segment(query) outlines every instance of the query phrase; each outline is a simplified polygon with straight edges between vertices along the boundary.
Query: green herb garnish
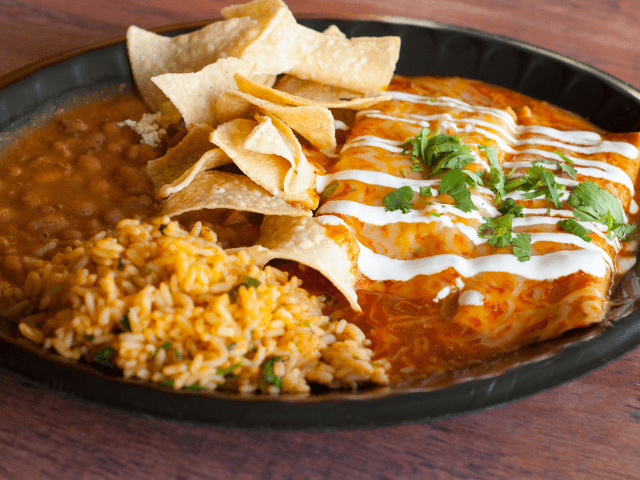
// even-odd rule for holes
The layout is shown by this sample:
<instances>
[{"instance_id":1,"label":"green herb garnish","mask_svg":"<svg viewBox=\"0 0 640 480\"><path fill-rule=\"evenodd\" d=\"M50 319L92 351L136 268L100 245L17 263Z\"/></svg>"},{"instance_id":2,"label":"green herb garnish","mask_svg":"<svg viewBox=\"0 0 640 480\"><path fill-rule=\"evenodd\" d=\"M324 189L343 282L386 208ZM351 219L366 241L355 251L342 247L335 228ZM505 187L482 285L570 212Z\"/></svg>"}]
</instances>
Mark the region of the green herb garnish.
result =
<instances>
[{"instance_id":1,"label":"green herb garnish","mask_svg":"<svg viewBox=\"0 0 640 480\"><path fill-rule=\"evenodd\" d=\"M165 387L172 388L174 387L175 383L176 382L172 379L164 379L160 381L159 384Z\"/></svg>"},{"instance_id":2,"label":"green herb garnish","mask_svg":"<svg viewBox=\"0 0 640 480\"><path fill-rule=\"evenodd\" d=\"M130 319L128 315L128 313L125 313L120 320L120 322L123 328L127 331L131 331L131 328Z\"/></svg>"},{"instance_id":3,"label":"green herb garnish","mask_svg":"<svg viewBox=\"0 0 640 480\"><path fill-rule=\"evenodd\" d=\"M201 391L206 390L206 387L202 386L199 382L195 382L194 384L184 387L186 388L184 389L196 391Z\"/></svg>"},{"instance_id":4,"label":"green herb garnish","mask_svg":"<svg viewBox=\"0 0 640 480\"><path fill-rule=\"evenodd\" d=\"M57 284L55 285L49 289L49 294L53 295L58 293L63 290L61 289L63 288L61 284Z\"/></svg>"},{"instance_id":5,"label":"green herb garnish","mask_svg":"<svg viewBox=\"0 0 640 480\"><path fill-rule=\"evenodd\" d=\"M125 263L123 259L119 259L117 268L121 271L124 270L125 266Z\"/></svg>"},{"instance_id":6,"label":"green herb garnish","mask_svg":"<svg viewBox=\"0 0 640 480\"><path fill-rule=\"evenodd\" d=\"M164 231L167 227L167 225L165 224L161 224L158 228L161 233L165 232Z\"/></svg>"},{"instance_id":7,"label":"green herb garnish","mask_svg":"<svg viewBox=\"0 0 640 480\"><path fill-rule=\"evenodd\" d=\"M593 232L582 225L573 219L569 218L558 222L558 226L564 230L579 237L587 242L591 242L593 240L587 235Z\"/></svg>"},{"instance_id":8,"label":"green herb garnish","mask_svg":"<svg viewBox=\"0 0 640 480\"><path fill-rule=\"evenodd\" d=\"M217 372L218 375L222 375L225 376L232 372L235 369L243 365L239 362L226 368L218 367Z\"/></svg>"},{"instance_id":9,"label":"green herb garnish","mask_svg":"<svg viewBox=\"0 0 640 480\"><path fill-rule=\"evenodd\" d=\"M448 194L453 198L456 203L456 207L465 212L469 212L478 209L472 202L470 193L467 187L467 180L464 173L460 170L449 170L442 175L440 185L438 191L441 194Z\"/></svg>"},{"instance_id":10,"label":"green herb garnish","mask_svg":"<svg viewBox=\"0 0 640 480\"><path fill-rule=\"evenodd\" d=\"M244 284L247 288L256 288L262 283L256 279L249 276L243 274L242 276Z\"/></svg>"},{"instance_id":11,"label":"green herb garnish","mask_svg":"<svg viewBox=\"0 0 640 480\"><path fill-rule=\"evenodd\" d=\"M321 198L324 199L328 198L333 192L337 187L340 184L336 181L328 185L324 190L321 195Z\"/></svg>"},{"instance_id":12,"label":"green herb garnish","mask_svg":"<svg viewBox=\"0 0 640 480\"><path fill-rule=\"evenodd\" d=\"M386 195L384 198L385 211L391 211L400 210L404 213L409 213L412 209L412 205L411 201L413 197L414 193L411 187L407 186L404 186Z\"/></svg>"},{"instance_id":13,"label":"green herb garnish","mask_svg":"<svg viewBox=\"0 0 640 480\"><path fill-rule=\"evenodd\" d=\"M116 354L116 350L112 347L109 346L104 348L95 354L94 353L93 360L94 362L106 367L115 368L115 365L111 362L111 358Z\"/></svg>"},{"instance_id":14,"label":"green herb garnish","mask_svg":"<svg viewBox=\"0 0 640 480\"><path fill-rule=\"evenodd\" d=\"M573 214L578 221L586 221L601 223L607 227L609 239L614 234L623 240L636 229L636 225L631 225L624 222L624 214L619 201L615 196L591 181L587 181L578 185L573 188L567 202L570 206L574 207Z\"/></svg>"},{"instance_id":15,"label":"green herb garnish","mask_svg":"<svg viewBox=\"0 0 640 480\"><path fill-rule=\"evenodd\" d=\"M513 253L521 263L522 262L530 260L531 248L530 233L518 233L513 240Z\"/></svg>"},{"instance_id":16,"label":"green herb garnish","mask_svg":"<svg viewBox=\"0 0 640 480\"><path fill-rule=\"evenodd\" d=\"M266 360L266 361L263 367L261 379L266 385L272 385L278 387L276 388L282 389L282 377L275 375L273 370L275 362L279 361L282 357L276 356Z\"/></svg>"}]
</instances>

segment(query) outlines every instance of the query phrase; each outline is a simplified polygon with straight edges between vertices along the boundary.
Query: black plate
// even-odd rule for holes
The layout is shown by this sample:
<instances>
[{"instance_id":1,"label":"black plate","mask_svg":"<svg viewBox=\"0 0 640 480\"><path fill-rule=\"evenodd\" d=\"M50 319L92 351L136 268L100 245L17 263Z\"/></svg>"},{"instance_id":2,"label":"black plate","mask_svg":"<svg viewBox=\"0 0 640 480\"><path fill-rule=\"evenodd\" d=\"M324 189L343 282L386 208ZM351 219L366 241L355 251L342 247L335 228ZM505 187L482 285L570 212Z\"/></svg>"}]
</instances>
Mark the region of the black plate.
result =
<instances>
[{"instance_id":1,"label":"black plate","mask_svg":"<svg viewBox=\"0 0 640 480\"><path fill-rule=\"evenodd\" d=\"M54 354L41 352L39 348L19 336L13 323L0 321L0 367L25 381L69 395L133 413L202 424L251 428L314 429L380 426L430 420L485 409L532 395L583 375L630 351L640 343L640 311L633 312L635 295L617 310L622 313L612 326L587 335L569 336L550 344L529 358L517 358L507 373L487 376L485 371L475 372L476 377L445 388L430 389L418 384L399 384L358 393L330 392L304 396L286 395L276 398L222 393L175 392L142 382L107 376L88 366L68 361ZM319 31L334 23L349 36L399 35L402 39L402 50L396 73L407 75L454 75L481 80L512 89L566 108L588 118L600 127L617 132L637 130L640 125L640 91L597 69L557 54L516 41L467 29L427 22L385 19L385 21L304 19L300 22ZM123 38L66 53L26 67L0 78L0 130L5 133L27 124L35 116L73 99L99 96L110 89L131 85L132 80ZM174 36L204 25L199 23L166 28L162 31Z\"/></svg>"}]
</instances>

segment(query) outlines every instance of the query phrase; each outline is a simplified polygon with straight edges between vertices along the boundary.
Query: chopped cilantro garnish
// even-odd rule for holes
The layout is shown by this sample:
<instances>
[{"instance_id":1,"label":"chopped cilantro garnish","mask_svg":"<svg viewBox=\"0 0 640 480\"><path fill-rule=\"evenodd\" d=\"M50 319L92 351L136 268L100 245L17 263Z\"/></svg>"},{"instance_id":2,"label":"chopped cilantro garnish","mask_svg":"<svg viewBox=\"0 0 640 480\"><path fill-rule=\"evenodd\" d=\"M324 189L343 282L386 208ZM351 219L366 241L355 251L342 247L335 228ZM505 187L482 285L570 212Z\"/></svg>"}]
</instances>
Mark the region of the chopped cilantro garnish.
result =
<instances>
[{"instance_id":1,"label":"chopped cilantro garnish","mask_svg":"<svg viewBox=\"0 0 640 480\"><path fill-rule=\"evenodd\" d=\"M449 194L456 202L456 206L461 210L467 212L478 209L472 202L469 190L467 188L467 183L465 175L461 170L450 170L442 175L440 185L438 191L441 194Z\"/></svg>"},{"instance_id":2,"label":"chopped cilantro garnish","mask_svg":"<svg viewBox=\"0 0 640 480\"><path fill-rule=\"evenodd\" d=\"M419 247L415 249L412 253L414 255L416 255L419 251L420 253L421 248L422 247Z\"/></svg>"},{"instance_id":3,"label":"chopped cilantro garnish","mask_svg":"<svg viewBox=\"0 0 640 480\"><path fill-rule=\"evenodd\" d=\"M201 391L206 390L206 387L202 386L199 382L195 382L194 384L184 387L188 390Z\"/></svg>"},{"instance_id":4,"label":"chopped cilantro garnish","mask_svg":"<svg viewBox=\"0 0 640 480\"><path fill-rule=\"evenodd\" d=\"M233 342L229 345L228 345L227 349L229 350L233 349L236 346L237 342Z\"/></svg>"},{"instance_id":5,"label":"chopped cilantro garnish","mask_svg":"<svg viewBox=\"0 0 640 480\"><path fill-rule=\"evenodd\" d=\"M512 214L506 214L496 218L484 217L485 222L480 227L478 234L481 238L487 238L489 245L499 247L506 247L512 244L512 221L514 217Z\"/></svg>"},{"instance_id":6,"label":"chopped cilantro garnish","mask_svg":"<svg viewBox=\"0 0 640 480\"><path fill-rule=\"evenodd\" d=\"M325 199L329 197L337 187L340 184L337 182L333 182L326 187L322 193L321 196L322 199Z\"/></svg>"},{"instance_id":7,"label":"chopped cilantro garnish","mask_svg":"<svg viewBox=\"0 0 640 480\"><path fill-rule=\"evenodd\" d=\"M564 163L547 160L538 160L533 163L535 164L540 164L555 165L559 167L562 172L567 173L570 178L575 179L575 173L577 173L576 169L571 165L567 163ZM554 151L559 155L566 161L571 161L563 155L559 151Z\"/></svg>"},{"instance_id":8,"label":"chopped cilantro garnish","mask_svg":"<svg viewBox=\"0 0 640 480\"><path fill-rule=\"evenodd\" d=\"M593 232L588 229L573 219L569 218L558 222L558 226L564 230L577 236L587 242L591 242L593 240L587 235Z\"/></svg>"},{"instance_id":9,"label":"chopped cilantro garnish","mask_svg":"<svg viewBox=\"0 0 640 480\"><path fill-rule=\"evenodd\" d=\"M217 370L217 374L219 375L223 375L223 376L227 375L237 368L243 365L239 362L226 368L218 367Z\"/></svg>"},{"instance_id":10,"label":"chopped cilantro garnish","mask_svg":"<svg viewBox=\"0 0 640 480\"><path fill-rule=\"evenodd\" d=\"M125 313L120 320L120 322L123 328L127 331L131 331L131 328L130 319L128 315L128 313Z\"/></svg>"},{"instance_id":11,"label":"chopped cilantro garnish","mask_svg":"<svg viewBox=\"0 0 640 480\"><path fill-rule=\"evenodd\" d=\"M262 283L256 279L249 276L243 274L242 277L244 283L243 284L248 288L256 288Z\"/></svg>"},{"instance_id":12,"label":"chopped cilantro garnish","mask_svg":"<svg viewBox=\"0 0 640 480\"><path fill-rule=\"evenodd\" d=\"M430 211L429 213L428 211L428 215L435 217L439 217L443 215L439 213L434 211Z\"/></svg>"},{"instance_id":13,"label":"chopped cilantro garnish","mask_svg":"<svg viewBox=\"0 0 640 480\"><path fill-rule=\"evenodd\" d=\"M273 369L275 362L279 361L282 357L276 356L266 360L266 361L263 367L261 380L267 385L271 385L275 386L280 389L282 389L282 376L275 376Z\"/></svg>"},{"instance_id":14,"label":"chopped cilantro garnish","mask_svg":"<svg viewBox=\"0 0 640 480\"><path fill-rule=\"evenodd\" d=\"M93 360L94 362L107 367L111 368L115 368L115 365L111 362L111 358L116 354L116 350L112 347L109 346L104 348L95 354L94 353Z\"/></svg>"},{"instance_id":15,"label":"chopped cilantro garnish","mask_svg":"<svg viewBox=\"0 0 640 480\"><path fill-rule=\"evenodd\" d=\"M415 192L408 186L404 186L386 195L384 198L385 211L391 211L400 210L404 213L409 213L412 209L411 201Z\"/></svg>"},{"instance_id":16,"label":"chopped cilantro garnish","mask_svg":"<svg viewBox=\"0 0 640 480\"><path fill-rule=\"evenodd\" d=\"M430 187L428 186L422 186L424 187L419 187L419 192L420 196L424 197L428 197L432 196L432 191Z\"/></svg>"},{"instance_id":17,"label":"chopped cilantro garnish","mask_svg":"<svg viewBox=\"0 0 640 480\"><path fill-rule=\"evenodd\" d=\"M516 204L514 200L508 197L498 209L501 214L506 215L513 215L513 217L522 217L525 215L521 212L523 211L523 207Z\"/></svg>"},{"instance_id":18,"label":"chopped cilantro garnish","mask_svg":"<svg viewBox=\"0 0 640 480\"><path fill-rule=\"evenodd\" d=\"M626 224L624 221L624 214L620 203L617 198L606 190L591 181L587 181L578 185L573 188L567 202L570 206L574 207L573 214L578 221L588 221L600 223L607 227L610 239L612 234L617 236L623 240L636 229L635 225Z\"/></svg>"},{"instance_id":19,"label":"chopped cilantro garnish","mask_svg":"<svg viewBox=\"0 0 640 480\"><path fill-rule=\"evenodd\" d=\"M488 178L488 184L496 195L496 202L499 202L506 193L505 188L506 178L497 157L497 152L495 147L487 147L483 145L478 145L479 149L484 151L487 158L490 164L490 168Z\"/></svg>"},{"instance_id":20,"label":"chopped cilantro garnish","mask_svg":"<svg viewBox=\"0 0 640 480\"><path fill-rule=\"evenodd\" d=\"M164 231L167 227L167 225L165 224L161 224L158 228L161 233L165 232Z\"/></svg>"},{"instance_id":21,"label":"chopped cilantro garnish","mask_svg":"<svg viewBox=\"0 0 640 480\"><path fill-rule=\"evenodd\" d=\"M172 379L164 379L159 382L162 386L170 388L173 388L175 384L175 381Z\"/></svg>"},{"instance_id":22,"label":"chopped cilantro garnish","mask_svg":"<svg viewBox=\"0 0 640 480\"><path fill-rule=\"evenodd\" d=\"M303 322L304 326L309 327L311 326L309 321L305 321Z\"/></svg>"},{"instance_id":23,"label":"chopped cilantro garnish","mask_svg":"<svg viewBox=\"0 0 640 480\"><path fill-rule=\"evenodd\" d=\"M53 295L62 291L62 287L63 288L61 284L57 284L55 285L49 289L49 294Z\"/></svg>"},{"instance_id":24,"label":"chopped cilantro garnish","mask_svg":"<svg viewBox=\"0 0 640 480\"><path fill-rule=\"evenodd\" d=\"M93 341L95 337L93 336L95 335L85 334L84 336L87 341Z\"/></svg>"},{"instance_id":25,"label":"chopped cilantro garnish","mask_svg":"<svg viewBox=\"0 0 640 480\"><path fill-rule=\"evenodd\" d=\"M425 166L431 167L430 176L435 175L446 169L460 169L475 160L472 150L468 145L463 144L460 138L454 135L440 134L438 130L432 137L427 136L432 132L425 127L417 136L405 140L403 147L412 147L412 159L413 163L412 170L425 172Z\"/></svg>"},{"instance_id":26,"label":"chopped cilantro garnish","mask_svg":"<svg viewBox=\"0 0 640 480\"><path fill-rule=\"evenodd\" d=\"M119 259L117 269L123 271L125 267L125 263L123 259Z\"/></svg>"},{"instance_id":27,"label":"chopped cilantro garnish","mask_svg":"<svg viewBox=\"0 0 640 480\"><path fill-rule=\"evenodd\" d=\"M522 262L530 260L531 248L530 233L518 233L513 240L513 253L521 263Z\"/></svg>"}]
</instances>

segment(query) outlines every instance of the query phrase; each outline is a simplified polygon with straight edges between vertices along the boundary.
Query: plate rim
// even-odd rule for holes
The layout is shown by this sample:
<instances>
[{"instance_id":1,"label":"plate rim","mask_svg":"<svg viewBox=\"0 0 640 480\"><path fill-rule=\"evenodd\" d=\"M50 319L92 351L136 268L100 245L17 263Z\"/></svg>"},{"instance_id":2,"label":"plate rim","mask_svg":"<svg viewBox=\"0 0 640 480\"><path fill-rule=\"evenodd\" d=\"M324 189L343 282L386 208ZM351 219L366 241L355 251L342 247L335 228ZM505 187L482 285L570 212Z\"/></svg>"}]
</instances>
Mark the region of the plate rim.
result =
<instances>
[{"instance_id":1,"label":"plate rim","mask_svg":"<svg viewBox=\"0 0 640 480\"><path fill-rule=\"evenodd\" d=\"M577 379L614 361L632 350L626 348L616 354L600 358L578 374L546 383L545 387L501 401L475 406L471 405L466 409L433 416L427 412L402 419L371 419L367 421L360 420L350 424L338 425L334 423L293 425L275 425L269 424L253 425L231 420L227 422L188 419L155 413L151 413L90 399L78 393L58 388L43 381L34 380L26 375L0 364L0 370L49 390L53 390L67 397L78 399L97 405L102 405L136 415L203 425L231 427L288 430L336 429L377 427L436 420L494 408L538 394ZM303 20L371 22L399 25L407 25L468 35L484 40L496 41L551 58L571 67L595 76L615 88L635 97L640 105L640 89L598 68L560 53L519 40L470 28L414 18L382 15L337 15L329 17L316 14L296 14L296 19ZM426 389L409 389L375 396L350 394L341 392L333 398L312 398L301 402L295 399L266 397L260 398L226 398L217 394L189 392L188 395L194 398L200 397L217 402L283 405L335 405L345 403L351 404L364 402L385 403L401 397L420 396L434 392ZM27 64L0 76L0 89L27 78L41 70L93 51L126 43L126 35L120 35L61 52ZM159 34L199 28L221 18L174 23L156 27L150 30ZM186 397L184 392L166 391L157 386L134 380L118 379L123 382L148 390ZM27 345L14 345L32 355L39 355L46 361L51 361L51 354ZM500 377L469 379L478 385L484 383L495 384ZM105 380L113 380L92 368L88 373ZM464 382L437 391L442 392L452 390L469 382ZM551 358L556 358L569 350L580 346L572 345ZM632 314L617 321L630 320ZM534 364L541 364L547 360L539 360ZM527 368L529 363L516 369Z\"/></svg>"}]
</instances>

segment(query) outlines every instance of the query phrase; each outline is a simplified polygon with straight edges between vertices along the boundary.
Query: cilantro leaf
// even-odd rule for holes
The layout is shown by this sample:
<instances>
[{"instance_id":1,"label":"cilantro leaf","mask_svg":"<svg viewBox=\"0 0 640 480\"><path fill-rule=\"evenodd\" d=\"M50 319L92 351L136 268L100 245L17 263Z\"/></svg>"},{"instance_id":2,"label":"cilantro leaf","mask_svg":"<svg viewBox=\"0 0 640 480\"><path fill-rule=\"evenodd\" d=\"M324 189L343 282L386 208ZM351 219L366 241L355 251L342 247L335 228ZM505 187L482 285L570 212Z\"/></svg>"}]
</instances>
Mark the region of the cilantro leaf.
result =
<instances>
[{"instance_id":1,"label":"cilantro leaf","mask_svg":"<svg viewBox=\"0 0 640 480\"><path fill-rule=\"evenodd\" d=\"M580 221L588 221L600 223L607 227L609 237L615 235L624 240L628 234L634 231L636 226L624 223L624 214L620 203L615 196L592 181L587 181L578 185L573 188L567 202L572 207L574 207L573 213L576 219Z\"/></svg>"},{"instance_id":2,"label":"cilantro leaf","mask_svg":"<svg viewBox=\"0 0 640 480\"><path fill-rule=\"evenodd\" d=\"M517 257L518 261L523 262L530 260L531 248L531 241L529 233L518 233L513 240L513 254Z\"/></svg>"},{"instance_id":3,"label":"cilantro leaf","mask_svg":"<svg viewBox=\"0 0 640 480\"><path fill-rule=\"evenodd\" d=\"M336 188L339 185L337 181L328 185L324 190L321 195L321 198L324 199L328 198L333 192Z\"/></svg>"},{"instance_id":4,"label":"cilantro leaf","mask_svg":"<svg viewBox=\"0 0 640 480\"><path fill-rule=\"evenodd\" d=\"M566 219L558 222L558 226L564 230L577 236L587 242L591 242L593 240L587 235L593 232L582 225L573 219Z\"/></svg>"},{"instance_id":5,"label":"cilantro leaf","mask_svg":"<svg viewBox=\"0 0 640 480\"><path fill-rule=\"evenodd\" d=\"M424 187L419 187L419 192L420 196L424 197L428 197L432 196L432 191L430 187L428 186L422 186Z\"/></svg>"},{"instance_id":6,"label":"cilantro leaf","mask_svg":"<svg viewBox=\"0 0 640 480\"><path fill-rule=\"evenodd\" d=\"M563 159L565 163L547 160L536 160L533 164L541 164L554 165L558 166L563 173L567 173L570 178L575 179L575 174L577 171L572 165L573 162L565 156L560 152L556 150L553 152L559 155L561 159Z\"/></svg>"},{"instance_id":7,"label":"cilantro leaf","mask_svg":"<svg viewBox=\"0 0 640 480\"><path fill-rule=\"evenodd\" d=\"M128 313L125 313L120 320L120 322L122 326L125 330L130 332L131 331L131 327L130 320Z\"/></svg>"},{"instance_id":8,"label":"cilantro leaf","mask_svg":"<svg viewBox=\"0 0 640 480\"><path fill-rule=\"evenodd\" d=\"M499 212L504 215L511 215L514 217L522 217L525 215L521 212L523 211L523 207L516 204L512 198L507 198L503 203L498 209Z\"/></svg>"},{"instance_id":9,"label":"cilantro leaf","mask_svg":"<svg viewBox=\"0 0 640 480\"><path fill-rule=\"evenodd\" d=\"M427 136L432 132L425 127L419 134L414 137L407 138L402 146L406 148L411 146L413 163L412 171L419 171L426 172L425 167L431 167L430 176L436 175L445 169L460 169L475 160L473 152L469 146L464 144L458 136L445 134L440 134L439 130L432 136Z\"/></svg>"},{"instance_id":10,"label":"cilantro leaf","mask_svg":"<svg viewBox=\"0 0 640 480\"><path fill-rule=\"evenodd\" d=\"M478 145L479 149L484 151L487 158L490 164L488 183L496 195L496 201L499 202L502 197L507 193L505 190L506 178L498 159L495 147L487 147L483 145Z\"/></svg>"},{"instance_id":11,"label":"cilantro leaf","mask_svg":"<svg viewBox=\"0 0 640 480\"><path fill-rule=\"evenodd\" d=\"M512 244L512 225L513 215L507 214L496 218L482 217L486 221L480 227L478 234L481 238L487 238L489 245L499 247L506 247Z\"/></svg>"},{"instance_id":12,"label":"cilantro leaf","mask_svg":"<svg viewBox=\"0 0 640 480\"><path fill-rule=\"evenodd\" d=\"M242 278L244 283L243 284L248 288L256 288L262 283L256 279L251 277L244 274L243 273Z\"/></svg>"},{"instance_id":13,"label":"cilantro leaf","mask_svg":"<svg viewBox=\"0 0 640 480\"><path fill-rule=\"evenodd\" d=\"M274 364L282 358L278 356L274 356L267 360L263 366L261 379L264 384L276 386L277 388L282 389L282 376L276 376L273 370Z\"/></svg>"},{"instance_id":14,"label":"cilantro leaf","mask_svg":"<svg viewBox=\"0 0 640 480\"><path fill-rule=\"evenodd\" d=\"M386 195L384 198L385 211L390 211L401 210L403 214L409 213L412 209L412 205L411 201L414 193L410 186L404 186Z\"/></svg>"},{"instance_id":15,"label":"cilantro leaf","mask_svg":"<svg viewBox=\"0 0 640 480\"><path fill-rule=\"evenodd\" d=\"M548 171L541 165L535 165L529 169L528 173L523 175L514 185L517 183L516 187L511 189L519 189L528 193L523 194L523 198L527 199L531 199L543 196L547 201L551 201L556 208L560 209L563 206L559 200L558 192L564 187L558 185L552 172ZM512 181L507 184L510 185Z\"/></svg>"},{"instance_id":16,"label":"cilantro leaf","mask_svg":"<svg viewBox=\"0 0 640 480\"><path fill-rule=\"evenodd\" d=\"M472 202L470 193L468 189L465 174L460 170L449 170L442 175L440 185L438 191L441 194L449 194L456 202L456 207L463 211L468 212L479 209Z\"/></svg>"},{"instance_id":17,"label":"cilantro leaf","mask_svg":"<svg viewBox=\"0 0 640 480\"><path fill-rule=\"evenodd\" d=\"M112 357L116 354L116 350L112 347L109 346L104 348L95 354L94 353L93 360L94 362L106 367L111 368L117 368L111 361Z\"/></svg>"},{"instance_id":18,"label":"cilantro leaf","mask_svg":"<svg viewBox=\"0 0 640 480\"><path fill-rule=\"evenodd\" d=\"M243 364L239 362L226 368L219 367L218 366L216 374L225 376L229 374L234 370L239 367Z\"/></svg>"}]
</instances>

